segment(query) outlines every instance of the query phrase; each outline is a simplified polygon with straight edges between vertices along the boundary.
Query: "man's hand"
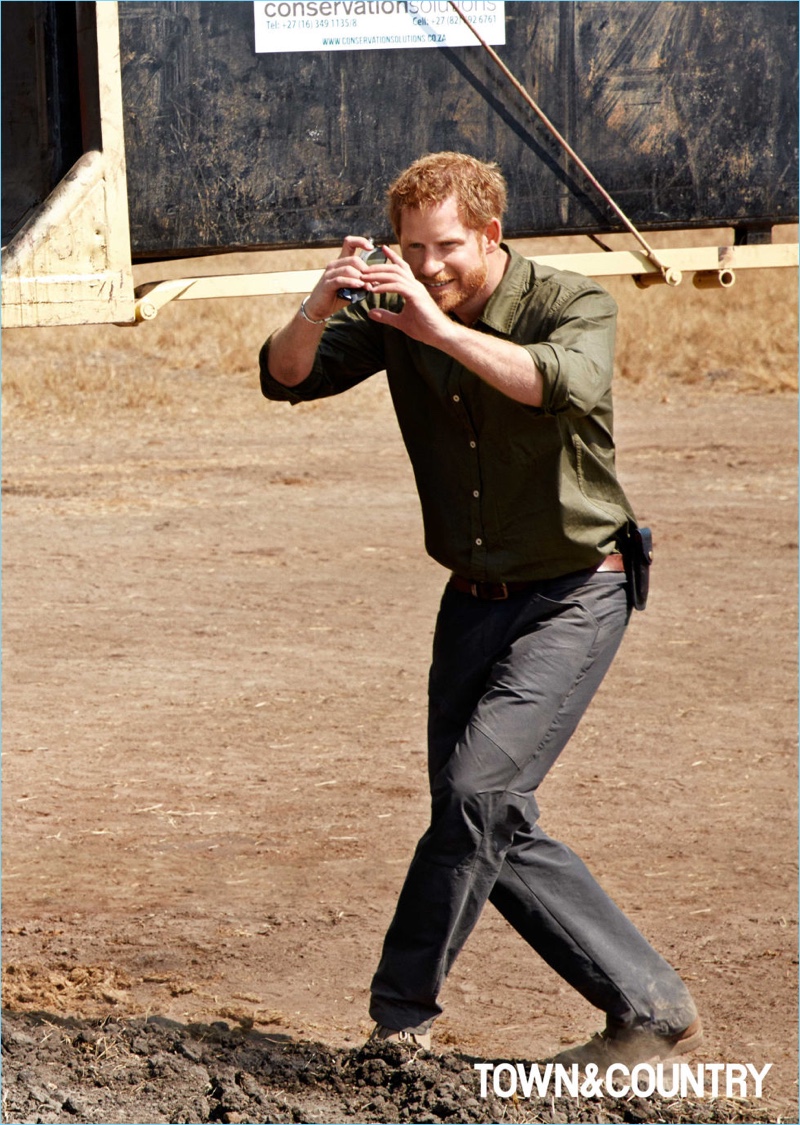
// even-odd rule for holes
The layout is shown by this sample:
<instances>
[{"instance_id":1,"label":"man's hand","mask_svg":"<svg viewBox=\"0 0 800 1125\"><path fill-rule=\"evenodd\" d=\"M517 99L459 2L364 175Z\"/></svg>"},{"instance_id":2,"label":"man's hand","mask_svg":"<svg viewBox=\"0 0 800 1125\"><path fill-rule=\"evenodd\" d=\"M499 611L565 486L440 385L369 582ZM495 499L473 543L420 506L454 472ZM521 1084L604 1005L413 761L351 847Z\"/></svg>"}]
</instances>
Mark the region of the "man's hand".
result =
<instances>
[{"instance_id":1,"label":"man's hand","mask_svg":"<svg viewBox=\"0 0 800 1125\"><path fill-rule=\"evenodd\" d=\"M396 313L383 309L369 309L369 318L384 325L395 327L409 336L421 342L440 347L451 330L453 322L439 308L423 284L415 278L409 266L391 247L381 246L387 262L364 267L363 274L366 290L371 293L396 293L404 299L403 310Z\"/></svg>"},{"instance_id":2,"label":"man's hand","mask_svg":"<svg viewBox=\"0 0 800 1125\"><path fill-rule=\"evenodd\" d=\"M326 319L349 302L337 296L339 288L363 288L367 268L358 251L374 249L369 239L359 236L349 236L344 239L340 255L324 269L322 276L305 301L305 317L298 311L290 322L273 335L269 344L269 372L276 380L286 386L297 386L307 378L311 371Z\"/></svg>"},{"instance_id":3,"label":"man's hand","mask_svg":"<svg viewBox=\"0 0 800 1125\"><path fill-rule=\"evenodd\" d=\"M337 290L344 288L363 289L367 268L364 261L359 255L360 250L370 251L374 248L369 239L359 236L346 236L339 257L326 267L320 280L306 300L305 307L307 314L314 320L323 321L348 303L345 299L337 297Z\"/></svg>"}]
</instances>

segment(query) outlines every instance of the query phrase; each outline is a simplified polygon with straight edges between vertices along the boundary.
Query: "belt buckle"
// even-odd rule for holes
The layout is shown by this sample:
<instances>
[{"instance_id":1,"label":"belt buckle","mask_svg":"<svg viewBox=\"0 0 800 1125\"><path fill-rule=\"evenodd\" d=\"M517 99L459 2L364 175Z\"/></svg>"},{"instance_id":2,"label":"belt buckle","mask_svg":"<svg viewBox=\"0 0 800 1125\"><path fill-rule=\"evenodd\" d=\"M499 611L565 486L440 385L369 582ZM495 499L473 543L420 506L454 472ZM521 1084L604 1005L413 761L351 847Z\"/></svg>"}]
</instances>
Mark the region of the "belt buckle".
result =
<instances>
[{"instance_id":1,"label":"belt buckle","mask_svg":"<svg viewBox=\"0 0 800 1125\"><path fill-rule=\"evenodd\" d=\"M470 582L470 591L472 596L484 600L507 600L509 596L508 586L505 582L501 583L487 583ZM497 594L488 592L490 589L499 590Z\"/></svg>"}]
</instances>

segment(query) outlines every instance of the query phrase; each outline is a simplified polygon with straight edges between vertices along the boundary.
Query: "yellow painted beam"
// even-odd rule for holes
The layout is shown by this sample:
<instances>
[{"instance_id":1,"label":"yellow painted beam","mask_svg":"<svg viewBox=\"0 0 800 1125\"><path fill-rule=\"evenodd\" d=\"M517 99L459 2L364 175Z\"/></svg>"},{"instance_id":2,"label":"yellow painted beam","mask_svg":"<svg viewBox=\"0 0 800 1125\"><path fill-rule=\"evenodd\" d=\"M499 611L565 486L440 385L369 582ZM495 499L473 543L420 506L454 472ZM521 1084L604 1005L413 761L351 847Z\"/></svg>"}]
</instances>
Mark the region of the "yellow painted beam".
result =
<instances>
[{"instance_id":1,"label":"yellow painted beam","mask_svg":"<svg viewBox=\"0 0 800 1125\"><path fill-rule=\"evenodd\" d=\"M299 270L256 274L222 275L178 279L147 283L136 290L136 317L139 321L153 319L160 309L173 300L192 300L308 293L321 277L323 270ZM705 284L718 284L726 288L733 284L736 270L762 268L798 268L798 246L794 243L777 243L764 245L684 248L659 251L660 258L680 274L693 272L705 278ZM662 276L643 253L635 250L535 256L529 260L560 269L579 273L590 277L631 276L638 280L662 282Z\"/></svg>"}]
</instances>

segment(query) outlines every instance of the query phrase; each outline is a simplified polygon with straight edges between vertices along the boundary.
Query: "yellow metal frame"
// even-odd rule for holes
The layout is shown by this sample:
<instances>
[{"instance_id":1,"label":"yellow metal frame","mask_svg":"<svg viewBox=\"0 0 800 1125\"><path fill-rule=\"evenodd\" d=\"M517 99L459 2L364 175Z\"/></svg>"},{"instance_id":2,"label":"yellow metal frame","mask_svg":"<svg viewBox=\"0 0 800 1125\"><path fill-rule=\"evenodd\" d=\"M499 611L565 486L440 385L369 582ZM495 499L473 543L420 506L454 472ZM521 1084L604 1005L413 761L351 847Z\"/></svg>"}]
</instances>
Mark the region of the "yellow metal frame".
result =
<instances>
[{"instance_id":1,"label":"yellow metal frame","mask_svg":"<svg viewBox=\"0 0 800 1125\"><path fill-rule=\"evenodd\" d=\"M252 274L218 275L151 282L136 288L135 314L137 322L152 320L164 306L173 301L309 293L321 276L323 270L304 270ZM675 285L681 282L684 273L694 273L694 284L700 288L713 287L729 288L735 281L735 271L758 268L798 268L798 247L796 243L672 249L659 250L659 255L668 266ZM665 279L642 251L611 251L535 256L531 261L593 277L630 276L641 286L664 283Z\"/></svg>"},{"instance_id":2,"label":"yellow metal frame","mask_svg":"<svg viewBox=\"0 0 800 1125\"><path fill-rule=\"evenodd\" d=\"M2 280L2 322L3 328L91 323L135 323L135 310L128 213L117 2L78 4L78 38L81 75L89 89L83 90L100 147L86 151L4 250ZM97 81L96 102L91 87Z\"/></svg>"}]
</instances>

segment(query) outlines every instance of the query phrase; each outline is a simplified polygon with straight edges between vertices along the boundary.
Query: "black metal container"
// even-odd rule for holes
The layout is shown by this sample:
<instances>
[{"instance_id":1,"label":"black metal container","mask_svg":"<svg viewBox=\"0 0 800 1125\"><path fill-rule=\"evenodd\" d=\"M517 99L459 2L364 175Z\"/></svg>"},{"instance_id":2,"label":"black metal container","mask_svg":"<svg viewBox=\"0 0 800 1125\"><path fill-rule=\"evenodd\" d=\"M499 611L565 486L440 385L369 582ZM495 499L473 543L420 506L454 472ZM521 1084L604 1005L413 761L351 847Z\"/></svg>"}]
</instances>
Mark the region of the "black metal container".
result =
<instances>
[{"instance_id":1,"label":"black metal container","mask_svg":"<svg viewBox=\"0 0 800 1125\"><path fill-rule=\"evenodd\" d=\"M135 258L177 256L238 248L337 244L347 232L389 236L383 200L387 183L411 160L428 151L455 149L500 162L511 187L506 233L515 236L619 230L620 222L587 183L480 47L256 53L252 2L128 2L119 5L131 236ZM506 3L506 42L497 52L632 220L644 230L729 225L748 233L797 219L798 7L794 2L511 2ZM60 154L72 144L68 109L76 103L57 88L60 71L51 69L50 111L58 114ZM20 144L4 155L18 179L33 151ZM50 35L51 50L69 55L62 26ZM65 9L70 5L3 4L3 9ZM38 183L53 164L52 155L37 165ZM4 77L9 44L3 24ZM4 88L4 140L8 111Z\"/></svg>"}]
</instances>

